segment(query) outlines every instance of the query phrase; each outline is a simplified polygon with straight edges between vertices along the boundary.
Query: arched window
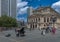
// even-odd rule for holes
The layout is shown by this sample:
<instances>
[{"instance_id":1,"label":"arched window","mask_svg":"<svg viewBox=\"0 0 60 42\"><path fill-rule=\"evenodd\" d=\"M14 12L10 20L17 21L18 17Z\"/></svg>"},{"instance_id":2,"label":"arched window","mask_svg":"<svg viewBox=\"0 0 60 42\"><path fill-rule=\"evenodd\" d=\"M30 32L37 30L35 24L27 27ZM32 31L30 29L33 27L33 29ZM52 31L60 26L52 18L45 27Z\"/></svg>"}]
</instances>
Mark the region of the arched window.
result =
<instances>
[{"instance_id":1,"label":"arched window","mask_svg":"<svg viewBox=\"0 0 60 42\"><path fill-rule=\"evenodd\" d=\"M35 28L37 28L37 24L35 24Z\"/></svg>"},{"instance_id":2,"label":"arched window","mask_svg":"<svg viewBox=\"0 0 60 42\"><path fill-rule=\"evenodd\" d=\"M36 21L37 23L37 19L36 17Z\"/></svg>"},{"instance_id":3,"label":"arched window","mask_svg":"<svg viewBox=\"0 0 60 42\"><path fill-rule=\"evenodd\" d=\"M40 21L40 18L38 18L38 21Z\"/></svg>"},{"instance_id":4,"label":"arched window","mask_svg":"<svg viewBox=\"0 0 60 42\"><path fill-rule=\"evenodd\" d=\"M49 18L47 18L47 22L49 22Z\"/></svg>"},{"instance_id":5,"label":"arched window","mask_svg":"<svg viewBox=\"0 0 60 42\"><path fill-rule=\"evenodd\" d=\"M34 29L34 25L33 23L33 27Z\"/></svg>"},{"instance_id":6,"label":"arched window","mask_svg":"<svg viewBox=\"0 0 60 42\"><path fill-rule=\"evenodd\" d=\"M30 28L32 28L32 24L30 24Z\"/></svg>"},{"instance_id":7,"label":"arched window","mask_svg":"<svg viewBox=\"0 0 60 42\"><path fill-rule=\"evenodd\" d=\"M44 22L46 22L46 17L44 17Z\"/></svg>"}]
</instances>

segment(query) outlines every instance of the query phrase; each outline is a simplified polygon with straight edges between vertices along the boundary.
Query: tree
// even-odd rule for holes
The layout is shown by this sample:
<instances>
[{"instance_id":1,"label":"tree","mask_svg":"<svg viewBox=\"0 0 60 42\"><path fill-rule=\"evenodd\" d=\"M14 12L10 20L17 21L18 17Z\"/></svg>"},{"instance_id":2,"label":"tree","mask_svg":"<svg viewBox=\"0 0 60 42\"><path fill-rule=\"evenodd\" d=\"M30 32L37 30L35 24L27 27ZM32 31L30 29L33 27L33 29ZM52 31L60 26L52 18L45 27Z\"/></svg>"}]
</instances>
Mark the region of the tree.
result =
<instances>
[{"instance_id":1,"label":"tree","mask_svg":"<svg viewBox=\"0 0 60 42\"><path fill-rule=\"evenodd\" d=\"M6 15L4 15L0 17L0 27L17 27L18 25L17 24L17 20L14 18L10 17Z\"/></svg>"}]
</instances>

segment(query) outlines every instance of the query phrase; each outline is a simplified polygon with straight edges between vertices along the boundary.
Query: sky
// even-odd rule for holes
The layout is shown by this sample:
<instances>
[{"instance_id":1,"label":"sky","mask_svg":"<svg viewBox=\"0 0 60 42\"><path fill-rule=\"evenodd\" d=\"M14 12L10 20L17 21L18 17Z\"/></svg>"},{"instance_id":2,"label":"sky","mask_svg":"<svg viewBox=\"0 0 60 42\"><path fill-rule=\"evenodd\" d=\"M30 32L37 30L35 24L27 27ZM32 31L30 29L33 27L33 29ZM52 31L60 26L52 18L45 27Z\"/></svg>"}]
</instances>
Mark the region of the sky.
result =
<instances>
[{"instance_id":1,"label":"sky","mask_svg":"<svg viewBox=\"0 0 60 42\"><path fill-rule=\"evenodd\" d=\"M52 6L50 7L56 10L56 11L60 13L59 10L60 12L60 0L17 0L17 20L19 21L24 20L26 23L27 19L27 15L28 17L27 10L30 6L34 8L35 9L36 9L41 6L45 6L43 7L48 6Z\"/></svg>"}]
</instances>

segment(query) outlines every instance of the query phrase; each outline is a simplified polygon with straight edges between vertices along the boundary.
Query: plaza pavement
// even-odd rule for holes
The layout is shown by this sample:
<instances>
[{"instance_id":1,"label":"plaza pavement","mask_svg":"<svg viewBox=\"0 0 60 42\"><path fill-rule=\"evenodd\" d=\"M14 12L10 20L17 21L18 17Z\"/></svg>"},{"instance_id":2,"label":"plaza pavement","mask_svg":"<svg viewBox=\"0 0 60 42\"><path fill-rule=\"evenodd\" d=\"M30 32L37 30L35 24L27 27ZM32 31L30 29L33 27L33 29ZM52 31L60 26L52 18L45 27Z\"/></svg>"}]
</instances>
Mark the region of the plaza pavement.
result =
<instances>
[{"instance_id":1,"label":"plaza pavement","mask_svg":"<svg viewBox=\"0 0 60 42\"><path fill-rule=\"evenodd\" d=\"M45 36L41 35L41 31L40 31L37 29L29 31L28 29L26 30L24 31L26 31L25 35L27 36L23 37L16 37L15 31L13 30L6 31L0 32L0 42L60 42L60 30L59 29L57 30L55 35L54 35L51 33L46 34ZM7 35L8 33L12 35L9 37L5 37L6 33Z\"/></svg>"}]
</instances>

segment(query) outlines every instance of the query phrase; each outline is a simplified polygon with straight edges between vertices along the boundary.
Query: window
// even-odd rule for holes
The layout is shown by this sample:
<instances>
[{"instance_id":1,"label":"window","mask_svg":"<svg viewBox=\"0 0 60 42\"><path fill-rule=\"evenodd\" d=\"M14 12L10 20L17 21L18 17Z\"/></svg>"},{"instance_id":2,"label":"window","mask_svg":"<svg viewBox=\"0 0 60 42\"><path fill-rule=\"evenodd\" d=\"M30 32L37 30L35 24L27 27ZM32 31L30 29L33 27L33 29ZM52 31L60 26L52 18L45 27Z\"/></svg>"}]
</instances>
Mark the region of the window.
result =
<instances>
[{"instance_id":1,"label":"window","mask_svg":"<svg viewBox=\"0 0 60 42\"><path fill-rule=\"evenodd\" d=\"M37 24L36 23L35 28L37 28Z\"/></svg>"},{"instance_id":2,"label":"window","mask_svg":"<svg viewBox=\"0 0 60 42\"><path fill-rule=\"evenodd\" d=\"M46 22L46 17L44 17L44 22Z\"/></svg>"},{"instance_id":3,"label":"window","mask_svg":"<svg viewBox=\"0 0 60 42\"><path fill-rule=\"evenodd\" d=\"M45 12L47 12L47 10L42 10Z\"/></svg>"},{"instance_id":4,"label":"window","mask_svg":"<svg viewBox=\"0 0 60 42\"><path fill-rule=\"evenodd\" d=\"M38 18L38 21L40 21L40 18Z\"/></svg>"},{"instance_id":5,"label":"window","mask_svg":"<svg viewBox=\"0 0 60 42\"><path fill-rule=\"evenodd\" d=\"M47 18L47 22L49 22L49 18Z\"/></svg>"},{"instance_id":6,"label":"window","mask_svg":"<svg viewBox=\"0 0 60 42\"><path fill-rule=\"evenodd\" d=\"M33 22L33 19L31 19L31 22Z\"/></svg>"},{"instance_id":7,"label":"window","mask_svg":"<svg viewBox=\"0 0 60 42\"><path fill-rule=\"evenodd\" d=\"M33 27L34 29L34 24Z\"/></svg>"},{"instance_id":8,"label":"window","mask_svg":"<svg viewBox=\"0 0 60 42\"><path fill-rule=\"evenodd\" d=\"M34 21L35 23L35 19L34 17Z\"/></svg>"},{"instance_id":9,"label":"window","mask_svg":"<svg viewBox=\"0 0 60 42\"><path fill-rule=\"evenodd\" d=\"M32 28L32 24L31 23L30 28Z\"/></svg>"},{"instance_id":10,"label":"window","mask_svg":"<svg viewBox=\"0 0 60 42\"><path fill-rule=\"evenodd\" d=\"M36 21L37 23L37 19L36 17Z\"/></svg>"}]
</instances>

